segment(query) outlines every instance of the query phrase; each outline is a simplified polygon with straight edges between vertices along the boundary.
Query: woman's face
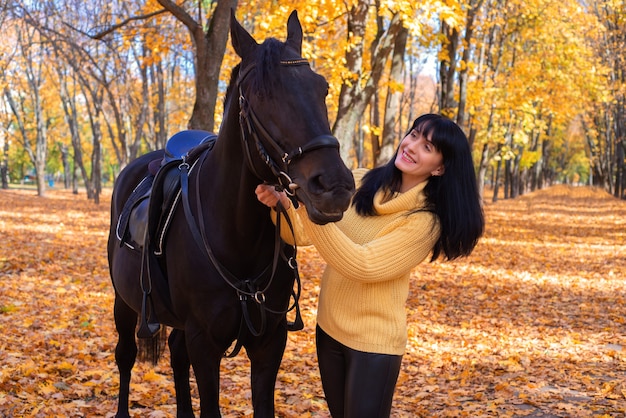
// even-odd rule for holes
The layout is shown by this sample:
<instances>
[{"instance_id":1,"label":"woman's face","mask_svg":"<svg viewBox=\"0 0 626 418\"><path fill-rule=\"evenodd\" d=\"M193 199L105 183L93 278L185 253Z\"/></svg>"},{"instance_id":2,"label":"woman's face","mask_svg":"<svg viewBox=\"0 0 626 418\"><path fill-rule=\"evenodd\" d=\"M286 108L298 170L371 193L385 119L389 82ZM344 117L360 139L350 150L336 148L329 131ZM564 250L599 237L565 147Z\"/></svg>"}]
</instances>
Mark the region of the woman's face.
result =
<instances>
[{"instance_id":1,"label":"woman's face","mask_svg":"<svg viewBox=\"0 0 626 418\"><path fill-rule=\"evenodd\" d=\"M403 139L399 147L395 161L395 165L402 173L402 180L401 193L406 191L434 175L442 175L444 172L443 155L435 148L430 139L425 137L420 133L415 130L411 130Z\"/></svg>"}]
</instances>

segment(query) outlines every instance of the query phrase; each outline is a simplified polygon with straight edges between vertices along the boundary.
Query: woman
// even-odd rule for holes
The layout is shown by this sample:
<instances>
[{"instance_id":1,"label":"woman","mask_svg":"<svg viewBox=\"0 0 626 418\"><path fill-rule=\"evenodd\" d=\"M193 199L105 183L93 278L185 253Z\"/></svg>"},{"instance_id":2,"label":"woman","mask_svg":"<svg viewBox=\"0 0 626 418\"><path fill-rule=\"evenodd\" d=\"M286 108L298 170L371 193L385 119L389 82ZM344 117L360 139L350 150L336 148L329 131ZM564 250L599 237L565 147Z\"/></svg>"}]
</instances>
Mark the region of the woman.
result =
<instances>
[{"instance_id":1,"label":"woman","mask_svg":"<svg viewBox=\"0 0 626 418\"><path fill-rule=\"evenodd\" d=\"M440 115L427 114L418 118L400 144L394 157L385 165L371 170L357 169L354 173L357 190L350 206L341 221L321 226L310 222L302 209L295 210L286 195L275 191L272 186L260 185L256 191L258 199L272 208L280 201L297 225L295 241L301 246L312 242L327 264L321 281L316 332L317 351L322 385L332 417L377 418L390 416L393 396L407 339L405 304L408 296L410 272L431 253L431 262L440 257L451 260L471 253L484 229L484 217L478 193L471 153L466 136L454 122Z\"/></svg>"}]
</instances>

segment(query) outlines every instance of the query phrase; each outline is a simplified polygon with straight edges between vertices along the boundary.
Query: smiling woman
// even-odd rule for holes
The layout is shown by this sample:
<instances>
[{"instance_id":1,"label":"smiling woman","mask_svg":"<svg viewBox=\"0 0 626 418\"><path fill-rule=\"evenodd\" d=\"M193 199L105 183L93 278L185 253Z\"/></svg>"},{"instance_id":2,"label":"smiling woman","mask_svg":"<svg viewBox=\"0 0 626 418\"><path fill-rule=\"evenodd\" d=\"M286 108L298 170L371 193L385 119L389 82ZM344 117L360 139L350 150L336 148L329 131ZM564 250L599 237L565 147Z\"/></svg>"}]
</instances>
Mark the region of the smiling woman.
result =
<instances>
[{"instance_id":1,"label":"smiling woman","mask_svg":"<svg viewBox=\"0 0 626 418\"><path fill-rule=\"evenodd\" d=\"M361 169L354 172L357 189L351 205L341 221L319 226L307 219L305 209L290 208L290 213L303 226L294 234L297 244L313 243L328 265L321 284L317 322L317 351L324 392L333 417L381 418L390 415L394 390L407 340L405 305L407 301L410 271L431 254L431 262L441 256L448 260L470 255L483 231L484 219L477 188L470 149L464 133L454 122L440 115L427 114L416 119L391 160L385 165L368 171ZM265 185L256 188L257 199L273 208L280 201L283 206L290 206L287 196ZM290 231L287 225L282 225L281 231ZM285 232L284 240L294 239Z\"/></svg>"}]
</instances>

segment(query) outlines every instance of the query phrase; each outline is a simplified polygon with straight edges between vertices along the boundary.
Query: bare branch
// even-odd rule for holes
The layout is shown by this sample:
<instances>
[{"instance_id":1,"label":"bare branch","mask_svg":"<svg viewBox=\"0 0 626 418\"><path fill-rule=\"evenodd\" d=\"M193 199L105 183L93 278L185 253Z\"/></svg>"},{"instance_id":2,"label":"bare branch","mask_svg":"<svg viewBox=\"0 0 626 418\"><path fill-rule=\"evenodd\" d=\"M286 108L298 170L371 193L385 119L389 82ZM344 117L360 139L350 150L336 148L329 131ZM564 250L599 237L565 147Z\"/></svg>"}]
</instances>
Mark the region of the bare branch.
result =
<instances>
[{"instance_id":1,"label":"bare branch","mask_svg":"<svg viewBox=\"0 0 626 418\"><path fill-rule=\"evenodd\" d=\"M177 19L186 26L191 33L195 33L195 32L200 26L183 8L179 6L175 3L170 0L157 0L160 5L164 7Z\"/></svg>"},{"instance_id":2,"label":"bare branch","mask_svg":"<svg viewBox=\"0 0 626 418\"><path fill-rule=\"evenodd\" d=\"M146 20L160 14L168 12L166 9L162 9L148 14L135 16L130 17L115 25L113 25L106 29L93 35L85 34L86 35L93 39L102 40L106 36L114 32L118 29L125 26L130 23L134 21L141 20ZM83 32L77 29L66 23L67 26L76 31Z\"/></svg>"}]
</instances>

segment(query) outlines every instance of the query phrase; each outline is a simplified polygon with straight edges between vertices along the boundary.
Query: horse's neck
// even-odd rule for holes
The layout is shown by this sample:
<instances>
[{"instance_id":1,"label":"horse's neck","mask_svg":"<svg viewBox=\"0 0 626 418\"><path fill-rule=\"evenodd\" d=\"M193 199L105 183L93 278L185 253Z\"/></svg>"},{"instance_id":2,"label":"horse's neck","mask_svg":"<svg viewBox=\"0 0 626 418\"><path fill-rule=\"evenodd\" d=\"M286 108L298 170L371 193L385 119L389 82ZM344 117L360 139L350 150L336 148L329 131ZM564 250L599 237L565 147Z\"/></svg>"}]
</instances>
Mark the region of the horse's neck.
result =
<instances>
[{"instance_id":1,"label":"horse's neck","mask_svg":"<svg viewBox=\"0 0 626 418\"><path fill-rule=\"evenodd\" d=\"M200 168L196 183L201 193L193 199L196 203L199 196L202 206L202 225L209 244L216 258L232 273L238 276L244 276L258 273L266 267L268 257L272 257L270 252L273 247L274 233L268 212L257 200L254 190L260 181L249 172L241 154L241 145L231 144L240 140L238 135L231 133L232 137L228 137L226 132L221 132L213 148Z\"/></svg>"},{"instance_id":2,"label":"horse's neck","mask_svg":"<svg viewBox=\"0 0 626 418\"><path fill-rule=\"evenodd\" d=\"M199 186L207 191L207 195L203 195L203 206L208 206L211 213L222 218L232 220L234 216L239 228L249 229L251 233L256 233L260 222L254 219L260 213L254 190L260 182L250 171L245 162L241 142L239 127L228 126L224 124L220 130L217 141L200 169L199 177L200 181L210 183L207 187Z\"/></svg>"}]
</instances>

